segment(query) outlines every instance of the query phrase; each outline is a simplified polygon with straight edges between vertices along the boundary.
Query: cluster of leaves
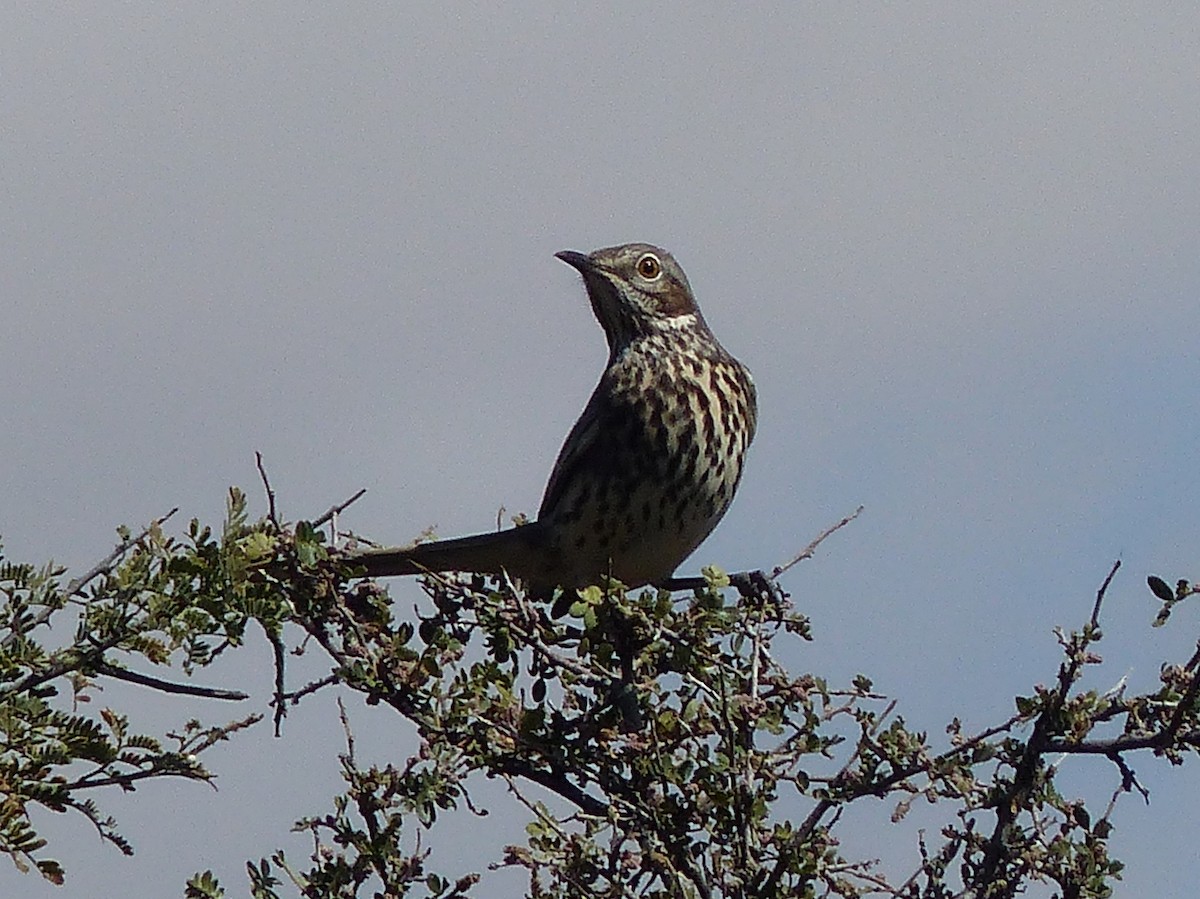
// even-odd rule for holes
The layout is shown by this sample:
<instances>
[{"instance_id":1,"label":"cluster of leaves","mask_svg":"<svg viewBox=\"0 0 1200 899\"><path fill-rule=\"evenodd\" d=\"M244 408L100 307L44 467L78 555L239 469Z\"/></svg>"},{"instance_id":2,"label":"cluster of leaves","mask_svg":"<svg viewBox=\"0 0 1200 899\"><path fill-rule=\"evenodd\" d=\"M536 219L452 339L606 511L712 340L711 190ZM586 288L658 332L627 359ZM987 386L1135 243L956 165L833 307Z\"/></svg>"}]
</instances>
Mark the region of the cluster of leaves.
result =
<instances>
[{"instance_id":1,"label":"cluster of leaves","mask_svg":"<svg viewBox=\"0 0 1200 899\"><path fill-rule=\"evenodd\" d=\"M133 665L178 663L188 674L243 643L253 621L274 649L276 723L288 706L324 689L348 689L412 722L419 747L409 758L380 766L359 763L348 723L341 763L346 790L329 812L297 822L313 841L311 857L299 865L280 852L246 865L252 897L414 896L446 899L473 894L484 874L431 872L428 849L447 810L483 814L472 792L481 775L501 780L528 817L527 841L508 847L492 866L522 872L534 897L1013 896L1031 882L1053 883L1063 896L1107 897L1122 868L1106 848L1118 796L1140 788L1125 755L1147 750L1177 763L1200 744L1200 652L1183 664L1163 666L1159 689L1137 697L1082 689L1084 671L1096 663L1105 583L1083 628L1059 635L1064 655L1055 679L1018 700L1012 717L974 735L953 721L940 742L910 728L865 676L839 689L815 674L790 672L780 661L792 643L812 639L808 622L771 578L712 571L683 595L605 583L560 601L561 618L511 585L471 577L423 579L425 602L401 618L378 585L354 581L353 561L327 550L316 523L285 527L272 514L251 525L236 491L219 539L193 522L185 541L172 541L156 526L130 539L84 583L58 587L54 572L6 566L8 631L0 661L0 713L8 740L0 757L0 838L12 856L28 859L41 847L24 810L31 802L101 817L78 793L103 782L127 787L149 776L208 777L194 754L239 727L185 730L169 751L150 737L130 737L119 713L104 710L97 721L54 705L53 681L67 684L77 701L96 678L120 677L151 688L227 698L214 691L150 678ZM843 853L836 830L845 806L867 797L890 797L893 820L902 819L917 799L945 804L948 821L932 843L920 838L912 871L899 879ZM1058 792L1054 757L1098 755L1117 775L1103 808ZM284 661L291 641L318 646L329 660L329 675L289 691ZM72 607L80 617L74 641L51 653L33 637L56 612ZM207 871L188 882L188 896L216 899L226 892ZM57 866L43 861L46 876L61 877ZM118 841L111 820L96 825Z\"/></svg>"},{"instance_id":2,"label":"cluster of leaves","mask_svg":"<svg viewBox=\"0 0 1200 899\"><path fill-rule=\"evenodd\" d=\"M174 777L205 781L212 776L199 760L199 754L262 717L255 715L212 728L190 719L164 738L131 732L127 716L111 708L94 708L95 688L102 679L115 679L158 690L229 700L246 699L246 694L164 681L139 669L177 664L188 674L209 664L219 653L242 644L249 620L273 620L238 587L261 546L261 533L246 522L245 500L240 491L231 491L227 524L220 540L193 520L184 542L165 536L161 519L136 536L124 530L113 554L85 574L64 585L61 567L6 563L0 556L0 846L23 871L33 865L51 882L63 882L61 864L41 854L47 843L32 826L31 807L81 812L104 838L129 855L133 850L89 794L105 786L130 790L147 778ZM283 614L277 606L273 618L277 623Z\"/></svg>"},{"instance_id":3,"label":"cluster of leaves","mask_svg":"<svg viewBox=\"0 0 1200 899\"><path fill-rule=\"evenodd\" d=\"M1200 586L1195 586L1185 579L1179 579L1173 589L1160 577L1152 575L1147 578L1147 584L1156 597L1162 601L1162 605L1154 620L1154 627L1161 627L1167 622L1175 605L1200 592Z\"/></svg>"}]
</instances>

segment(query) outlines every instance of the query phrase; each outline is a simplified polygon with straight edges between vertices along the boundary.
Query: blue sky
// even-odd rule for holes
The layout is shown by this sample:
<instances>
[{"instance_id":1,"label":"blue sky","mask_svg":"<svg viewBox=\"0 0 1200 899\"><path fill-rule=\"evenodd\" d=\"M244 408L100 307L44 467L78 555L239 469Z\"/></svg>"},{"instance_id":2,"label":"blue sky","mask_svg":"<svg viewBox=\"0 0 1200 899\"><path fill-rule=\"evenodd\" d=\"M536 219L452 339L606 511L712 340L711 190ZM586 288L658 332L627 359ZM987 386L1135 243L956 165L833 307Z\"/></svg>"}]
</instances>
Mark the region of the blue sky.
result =
<instances>
[{"instance_id":1,"label":"blue sky","mask_svg":"<svg viewBox=\"0 0 1200 899\"><path fill-rule=\"evenodd\" d=\"M597 379L606 351L577 279L552 253L645 239L676 254L720 340L756 373L761 425L735 507L690 563L770 568L861 503L865 513L785 581L816 627L817 642L789 650L796 670L871 675L911 722L937 734L953 715L980 727L1007 716L1013 695L1055 675L1054 626L1079 626L1113 560L1125 565L1110 591L1098 684L1153 685L1160 661L1186 659L1195 644L1196 611L1181 608L1169 629L1153 631L1145 575L1194 576L1199 541L1196 407L1200 213L1200 15L1191 6L979 7L782 4L707 11L620 2L599 10L520 4L470 13L378 3L341 11L276 4L22 6L0 28L2 328L0 332L0 530L9 558L86 565L107 553L119 523L140 524L178 504L185 516L218 519L229 483L255 490L254 451L262 451L287 516L313 515L366 486L346 526L400 543L432 524L445 536L490 528L499 509L534 512L558 446ZM323 809L337 788L338 725L320 700L294 713L282 740L262 731L210 757L221 788L150 783L131 797L103 797L139 850L133 862L100 845L82 821L53 820L69 885L59 891L0 867L0 894L110 895L140 884L175 891L189 872L210 866L240 890L241 859L270 854L295 818ZM1148 810L1127 797L1113 839L1130 895L1181 895L1200 875L1194 851L1195 770L1135 760L1153 798ZM358 705L352 721L379 759L398 758L409 743L403 723ZM255 686L260 709L271 684L265 646L211 677ZM1072 759L1072 786L1102 804L1116 783L1111 764ZM170 726L196 710L141 696L146 726ZM883 809L860 825L866 853L893 840ZM445 836L450 852L495 836L467 821ZM207 707L213 721L242 711Z\"/></svg>"}]
</instances>

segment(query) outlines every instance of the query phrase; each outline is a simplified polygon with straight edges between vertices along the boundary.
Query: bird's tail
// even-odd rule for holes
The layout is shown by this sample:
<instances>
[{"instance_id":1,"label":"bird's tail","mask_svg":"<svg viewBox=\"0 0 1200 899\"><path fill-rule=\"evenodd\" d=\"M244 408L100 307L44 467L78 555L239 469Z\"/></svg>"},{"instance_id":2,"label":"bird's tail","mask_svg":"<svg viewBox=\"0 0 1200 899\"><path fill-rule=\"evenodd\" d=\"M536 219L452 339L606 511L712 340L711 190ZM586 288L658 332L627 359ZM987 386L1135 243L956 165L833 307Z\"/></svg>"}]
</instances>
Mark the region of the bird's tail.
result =
<instances>
[{"instance_id":1,"label":"bird's tail","mask_svg":"<svg viewBox=\"0 0 1200 899\"><path fill-rule=\"evenodd\" d=\"M346 560L355 566L365 568L366 577L376 577L413 575L429 572L457 571L488 574L508 573L523 579L538 578L547 563L540 536L542 530L534 523L501 531L419 544L406 548L386 548L370 550L351 556Z\"/></svg>"}]
</instances>

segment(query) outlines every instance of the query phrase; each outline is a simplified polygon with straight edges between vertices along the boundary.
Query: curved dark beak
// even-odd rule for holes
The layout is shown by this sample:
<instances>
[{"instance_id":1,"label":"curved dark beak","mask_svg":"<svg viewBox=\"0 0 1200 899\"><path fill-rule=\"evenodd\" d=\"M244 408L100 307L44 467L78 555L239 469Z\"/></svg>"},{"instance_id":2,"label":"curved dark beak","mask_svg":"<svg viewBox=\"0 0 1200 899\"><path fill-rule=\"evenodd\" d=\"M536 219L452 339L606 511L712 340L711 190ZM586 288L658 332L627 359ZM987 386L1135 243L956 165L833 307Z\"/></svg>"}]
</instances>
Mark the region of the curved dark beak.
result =
<instances>
[{"instance_id":1,"label":"curved dark beak","mask_svg":"<svg viewBox=\"0 0 1200 899\"><path fill-rule=\"evenodd\" d=\"M554 254L557 258L570 265L582 273L586 273L594 270L595 266L590 257L586 254L570 250L564 250Z\"/></svg>"}]
</instances>

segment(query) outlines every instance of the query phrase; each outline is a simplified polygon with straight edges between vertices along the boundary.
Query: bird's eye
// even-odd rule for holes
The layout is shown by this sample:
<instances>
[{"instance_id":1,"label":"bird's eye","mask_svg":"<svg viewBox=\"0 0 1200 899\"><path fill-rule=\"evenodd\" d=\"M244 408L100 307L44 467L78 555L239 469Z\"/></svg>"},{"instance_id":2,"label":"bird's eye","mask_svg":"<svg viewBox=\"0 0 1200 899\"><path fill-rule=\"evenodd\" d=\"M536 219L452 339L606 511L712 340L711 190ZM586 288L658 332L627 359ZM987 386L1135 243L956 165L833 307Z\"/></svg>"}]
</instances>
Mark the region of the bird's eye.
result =
<instances>
[{"instance_id":1,"label":"bird's eye","mask_svg":"<svg viewBox=\"0 0 1200 899\"><path fill-rule=\"evenodd\" d=\"M661 274L662 268L660 261L654 254L646 253L637 262L636 268L639 275L647 280L654 280Z\"/></svg>"}]
</instances>

